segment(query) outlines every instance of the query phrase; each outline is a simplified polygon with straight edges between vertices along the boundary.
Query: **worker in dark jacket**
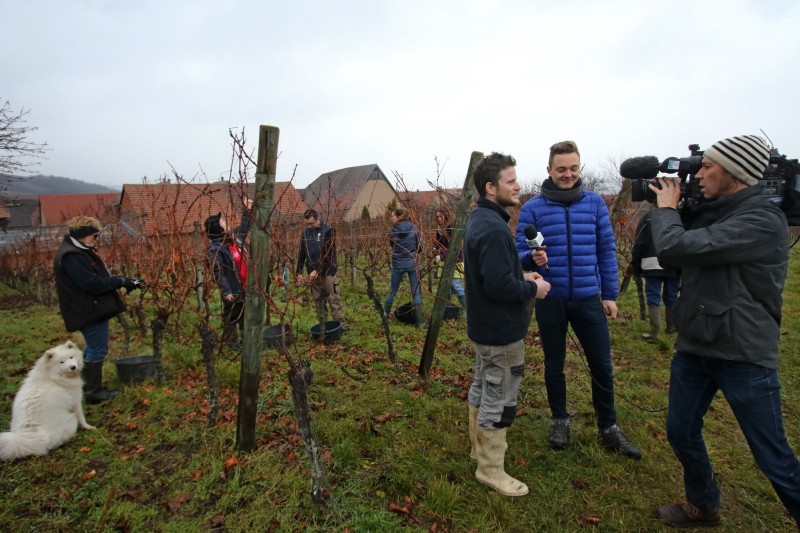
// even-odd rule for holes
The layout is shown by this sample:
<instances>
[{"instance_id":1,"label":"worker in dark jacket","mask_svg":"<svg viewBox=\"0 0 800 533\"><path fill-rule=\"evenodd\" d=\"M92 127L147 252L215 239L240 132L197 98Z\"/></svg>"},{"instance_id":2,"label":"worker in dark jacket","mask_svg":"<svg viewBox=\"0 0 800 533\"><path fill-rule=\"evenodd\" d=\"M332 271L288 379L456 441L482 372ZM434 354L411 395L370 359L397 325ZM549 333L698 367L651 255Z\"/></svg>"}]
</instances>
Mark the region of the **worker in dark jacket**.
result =
<instances>
[{"instance_id":1,"label":"worker in dark jacket","mask_svg":"<svg viewBox=\"0 0 800 533\"><path fill-rule=\"evenodd\" d=\"M303 215L305 227L302 233L296 268L296 278L299 282L303 281L302 271L305 268L310 284L318 322L322 328L327 320L329 305L332 318L340 323L341 331L347 331L348 327L342 302L337 274L338 268L335 237L335 230L328 224L322 221L317 211L313 209L307 209Z\"/></svg>"},{"instance_id":2,"label":"worker in dark jacket","mask_svg":"<svg viewBox=\"0 0 800 533\"><path fill-rule=\"evenodd\" d=\"M102 382L102 367L108 352L110 319L125 311L125 305L117 289L124 288L128 291L143 287L142 279L112 276L103 261L97 253L96 248L102 225L98 219L80 215L67 222L68 233L64 238L54 257L54 275L60 311L68 332L81 331L87 345L83 351L84 365L82 372L84 383L84 397L88 403L99 403L113 398L117 393L107 390Z\"/></svg>"},{"instance_id":3,"label":"worker in dark jacket","mask_svg":"<svg viewBox=\"0 0 800 533\"><path fill-rule=\"evenodd\" d=\"M662 266L657 257L652 235L650 220L653 211L649 211L642 216L636 230L634 243L632 249L631 268L635 276L644 277L645 290L647 302L650 331L641 335L647 342L654 343L658 340L661 327L661 305L662 299L665 306L666 326L666 333L675 333L674 324L672 318L672 310L677 299L680 286L679 272L675 269Z\"/></svg>"},{"instance_id":4,"label":"worker in dark jacket","mask_svg":"<svg viewBox=\"0 0 800 533\"><path fill-rule=\"evenodd\" d=\"M669 379L669 405L666 424L667 438L683 468L685 502L659 506L656 515L668 525L683 527L719 524L720 491L702 434L703 419L718 391L722 392L736 419L758 467L766 475L786 508L800 527L800 463L787 440L783 424L778 373L782 293L788 269L788 231L786 218L780 208L763 198L758 184L770 160L770 150L760 137L749 135L723 139L707 149L695 178L705 200L687 229L677 208L682 194L677 180L661 178L649 188L656 194L658 208L652 212L652 232L659 260L681 268L681 293L675 307L674 319L678 334Z\"/></svg>"},{"instance_id":5,"label":"worker in dark jacket","mask_svg":"<svg viewBox=\"0 0 800 533\"><path fill-rule=\"evenodd\" d=\"M245 197L241 224L231 232L228 232L227 221L221 213L210 216L204 221L204 227L209 240L207 251L207 260L212 272L213 277L219 288L222 301L223 343L228 345L232 350L240 351L239 331L243 328L245 287L247 267L247 252L244 242L249 231L252 200Z\"/></svg>"},{"instance_id":6,"label":"worker in dark jacket","mask_svg":"<svg viewBox=\"0 0 800 533\"><path fill-rule=\"evenodd\" d=\"M514 157L493 152L483 159L474 171L474 183L480 197L466 224L464 235L465 272L467 299L467 335L475 344L475 372L468 396L471 457L477 460L476 479L506 496L523 496L528 493L528 486L504 471L504 458L507 447L506 435L516 416L518 390L524 371L524 341L530 322L528 303L532 298L545 298L551 286L537 273L523 273L508 224L510 217L505 208L519 205L520 186L517 180Z\"/></svg>"}]
</instances>

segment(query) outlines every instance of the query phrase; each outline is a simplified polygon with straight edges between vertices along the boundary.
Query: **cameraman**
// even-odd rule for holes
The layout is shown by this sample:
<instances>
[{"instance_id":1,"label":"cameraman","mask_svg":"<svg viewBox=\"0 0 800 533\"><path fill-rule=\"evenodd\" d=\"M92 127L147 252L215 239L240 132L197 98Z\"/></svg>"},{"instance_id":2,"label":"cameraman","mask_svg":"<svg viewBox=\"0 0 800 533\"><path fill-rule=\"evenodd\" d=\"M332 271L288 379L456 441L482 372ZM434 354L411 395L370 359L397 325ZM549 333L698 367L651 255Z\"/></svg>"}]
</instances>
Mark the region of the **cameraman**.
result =
<instances>
[{"instance_id":1,"label":"cameraman","mask_svg":"<svg viewBox=\"0 0 800 533\"><path fill-rule=\"evenodd\" d=\"M736 418L757 463L796 522L800 525L800 465L785 436L781 411L780 386L777 374L782 296L788 261L788 224L780 208L762 198L757 184L768 164L771 152L762 139L755 136L742 136L721 140L705 151L702 165L695 177L706 201L688 228L683 227L678 209L681 193L678 180L661 178L648 187L656 194L658 208L652 212L652 232L659 260L681 268L682 290L674 314L678 334L671 369L666 435L684 471L686 503L662 505L655 513L665 523L677 527L719 524L720 493L702 435L703 418L717 391L721 389Z\"/></svg>"}]
</instances>

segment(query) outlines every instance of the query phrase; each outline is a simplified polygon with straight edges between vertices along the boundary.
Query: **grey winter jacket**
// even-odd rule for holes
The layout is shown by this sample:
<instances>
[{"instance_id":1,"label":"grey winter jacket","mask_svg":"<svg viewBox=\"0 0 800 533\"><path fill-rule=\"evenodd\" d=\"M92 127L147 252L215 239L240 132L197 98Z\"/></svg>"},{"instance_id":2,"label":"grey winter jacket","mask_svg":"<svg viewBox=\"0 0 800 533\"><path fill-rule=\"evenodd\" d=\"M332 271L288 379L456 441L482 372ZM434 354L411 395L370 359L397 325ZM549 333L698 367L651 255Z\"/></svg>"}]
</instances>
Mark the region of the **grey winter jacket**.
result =
<instances>
[{"instance_id":1,"label":"grey winter jacket","mask_svg":"<svg viewBox=\"0 0 800 533\"><path fill-rule=\"evenodd\" d=\"M697 355L735 361L742 361L770 368L777 368L783 288L788 269L788 232L786 219L780 208L760 197L760 188L749 187L733 194L704 204L688 229L684 228L678 210L667 208L654 209L651 220L652 232L659 260L681 268L681 293L675 308L675 322L678 332L676 350Z\"/></svg>"},{"instance_id":2,"label":"grey winter jacket","mask_svg":"<svg viewBox=\"0 0 800 533\"><path fill-rule=\"evenodd\" d=\"M392 248L392 268L397 269L405 269L416 268L416 261L418 252L420 245L420 234L419 230L414 224L406 220L395 224L390 228L389 237Z\"/></svg>"}]
</instances>

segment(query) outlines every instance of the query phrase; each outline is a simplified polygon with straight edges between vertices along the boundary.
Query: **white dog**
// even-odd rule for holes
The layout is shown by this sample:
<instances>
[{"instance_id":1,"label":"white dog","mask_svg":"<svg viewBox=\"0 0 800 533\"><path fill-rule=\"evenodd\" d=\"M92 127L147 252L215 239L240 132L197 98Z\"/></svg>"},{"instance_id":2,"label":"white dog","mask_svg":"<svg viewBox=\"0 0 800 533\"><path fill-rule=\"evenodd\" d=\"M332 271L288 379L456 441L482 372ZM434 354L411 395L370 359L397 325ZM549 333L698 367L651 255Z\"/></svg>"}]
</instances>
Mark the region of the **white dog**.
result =
<instances>
[{"instance_id":1,"label":"white dog","mask_svg":"<svg viewBox=\"0 0 800 533\"><path fill-rule=\"evenodd\" d=\"M83 383L81 377L83 362L82 352L71 341L67 342L46 351L37 361L24 381L13 402L10 430L0 434L0 460L11 460L32 455L42 455L64 443L75 435L78 426L84 429L94 429L86 420L82 409Z\"/></svg>"}]
</instances>

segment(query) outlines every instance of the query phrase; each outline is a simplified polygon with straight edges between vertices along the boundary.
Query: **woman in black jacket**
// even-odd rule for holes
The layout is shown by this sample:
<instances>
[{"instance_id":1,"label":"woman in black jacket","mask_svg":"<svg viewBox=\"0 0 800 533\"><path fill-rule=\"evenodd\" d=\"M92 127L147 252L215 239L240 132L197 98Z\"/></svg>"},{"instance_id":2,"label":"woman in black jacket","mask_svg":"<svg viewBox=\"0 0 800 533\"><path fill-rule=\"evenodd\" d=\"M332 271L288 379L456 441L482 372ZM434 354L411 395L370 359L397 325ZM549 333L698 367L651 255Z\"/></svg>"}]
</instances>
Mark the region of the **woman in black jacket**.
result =
<instances>
[{"instance_id":1,"label":"woman in black jacket","mask_svg":"<svg viewBox=\"0 0 800 533\"><path fill-rule=\"evenodd\" d=\"M209 239L207 258L214 279L219 287L222 301L223 329L223 342L236 351L241 349L238 332L243 328L244 305L247 265L247 251L243 243L249 230L252 199L245 198L241 224L231 232L228 232L226 218L220 213L208 217L204 222L204 228Z\"/></svg>"},{"instance_id":2,"label":"woman in black jacket","mask_svg":"<svg viewBox=\"0 0 800 533\"><path fill-rule=\"evenodd\" d=\"M109 333L109 320L126 309L118 290L123 287L129 291L142 287L143 283L141 279L112 276L95 250L102 225L95 217L79 216L69 221L67 225L69 232L64 238L56 253L54 260L54 271L60 311L68 332L80 331L85 339L83 378L84 382L84 397L88 403L99 403L113 398L117 393L107 390L102 383L102 367L108 351Z\"/></svg>"}]
</instances>

